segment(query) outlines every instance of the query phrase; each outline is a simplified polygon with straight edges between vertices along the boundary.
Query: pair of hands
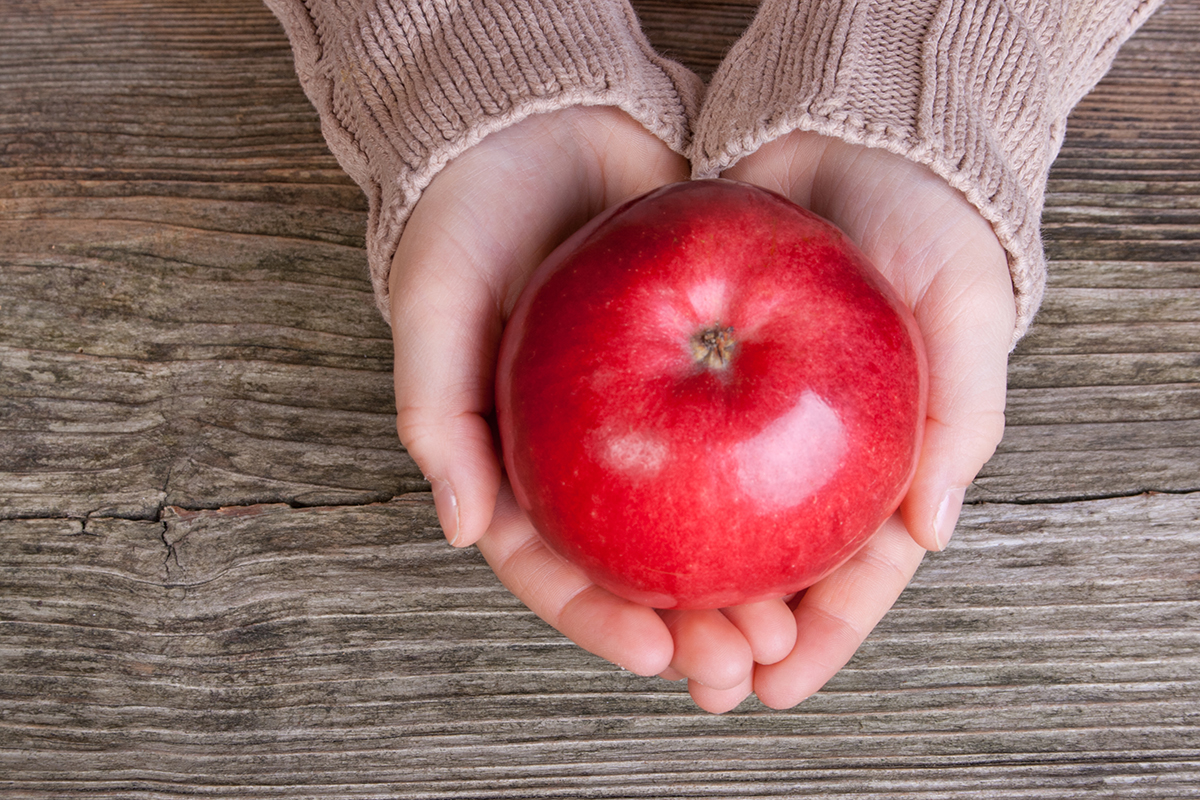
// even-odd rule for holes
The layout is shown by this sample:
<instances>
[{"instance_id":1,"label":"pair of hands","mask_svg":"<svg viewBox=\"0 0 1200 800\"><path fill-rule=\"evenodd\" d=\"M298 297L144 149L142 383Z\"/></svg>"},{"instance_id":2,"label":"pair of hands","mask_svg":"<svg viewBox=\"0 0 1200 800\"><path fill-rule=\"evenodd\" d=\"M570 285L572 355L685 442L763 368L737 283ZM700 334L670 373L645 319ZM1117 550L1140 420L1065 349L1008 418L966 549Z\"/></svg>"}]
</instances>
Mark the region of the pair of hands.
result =
<instances>
[{"instance_id":1,"label":"pair of hands","mask_svg":"<svg viewBox=\"0 0 1200 800\"><path fill-rule=\"evenodd\" d=\"M753 692L769 707L789 708L815 692L845 664L910 581L926 551L945 548L957 520L965 488L992 453L1002 434L1007 360L1016 315L1006 256L991 228L964 197L927 169L894 155L799 131L767 144L723 174L782 194L840 225L881 270L913 310L925 338L931 375L925 438L916 477L900 509L851 560L798 597L710 611L656 611L610 595L542 544L505 482L490 426L496 358L503 326L531 272L557 244L605 208L667 183L689 178L689 164L619 109L579 107L532 117L490 136L449 164L428 187L411 216L393 261L390 283L399 436L430 480L439 519L453 546L477 545L502 582L533 611L583 648L638 674L688 680L689 693L701 708L717 713L732 709Z\"/></svg>"}]
</instances>

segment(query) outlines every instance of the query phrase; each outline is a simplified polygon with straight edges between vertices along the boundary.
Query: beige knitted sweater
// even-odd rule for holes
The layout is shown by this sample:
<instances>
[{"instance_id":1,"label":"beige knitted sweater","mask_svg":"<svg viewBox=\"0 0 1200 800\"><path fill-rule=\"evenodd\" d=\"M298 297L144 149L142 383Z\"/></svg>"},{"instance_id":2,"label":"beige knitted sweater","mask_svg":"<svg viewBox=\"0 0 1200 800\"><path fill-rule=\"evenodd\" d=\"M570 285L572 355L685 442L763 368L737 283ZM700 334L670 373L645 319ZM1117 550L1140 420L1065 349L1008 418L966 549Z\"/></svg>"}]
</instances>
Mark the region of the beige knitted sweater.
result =
<instances>
[{"instance_id":1,"label":"beige knitted sweater","mask_svg":"<svg viewBox=\"0 0 1200 800\"><path fill-rule=\"evenodd\" d=\"M713 176L773 138L801 128L894 152L931 167L967 197L991 223L1007 251L1017 300L1017 338L1025 331L1040 301L1045 273L1039 230L1047 170L1061 146L1067 113L1105 73L1121 44L1162 0L764 0L752 24L730 51L707 88L686 68L655 53L626 0L266 0L291 40L301 84L320 114L324 133L336 158L369 197L368 258L377 301L387 317L388 271L407 217L430 181L449 160L488 134L532 114L578 105L607 105L620 107L677 152L691 158L695 177Z\"/></svg>"}]
</instances>

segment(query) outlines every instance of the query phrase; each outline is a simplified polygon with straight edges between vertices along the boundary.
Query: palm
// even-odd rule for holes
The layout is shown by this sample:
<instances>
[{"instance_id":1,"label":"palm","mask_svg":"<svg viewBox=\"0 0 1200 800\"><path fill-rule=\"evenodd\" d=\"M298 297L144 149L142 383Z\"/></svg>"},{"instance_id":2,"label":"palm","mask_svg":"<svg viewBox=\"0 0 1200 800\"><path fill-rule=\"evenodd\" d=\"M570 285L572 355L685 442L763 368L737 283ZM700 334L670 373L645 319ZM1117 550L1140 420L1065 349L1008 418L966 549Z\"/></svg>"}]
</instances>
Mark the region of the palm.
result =
<instances>
[{"instance_id":1,"label":"palm","mask_svg":"<svg viewBox=\"0 0 1200 800\"><path fill-rule=\"evenodd\" d=\"M930 365L930 395L925 440L916 477L901 509L852 560L806 592L795 612L798 640L790 656L775 665L757 667L753 687L763 701L778 707L792 706L822 686L850 657L911 579L926 549L942 549L950 537L966 487L995 448L1002 434L1007 354L1014 327L1015 308L1005 254L987 222L957 192L928 170L894 155L806 133L794 133L763 147L724 174L781 192L840 225L882 271L913 310L924 337Z\"/></svg>"}]
</instances>

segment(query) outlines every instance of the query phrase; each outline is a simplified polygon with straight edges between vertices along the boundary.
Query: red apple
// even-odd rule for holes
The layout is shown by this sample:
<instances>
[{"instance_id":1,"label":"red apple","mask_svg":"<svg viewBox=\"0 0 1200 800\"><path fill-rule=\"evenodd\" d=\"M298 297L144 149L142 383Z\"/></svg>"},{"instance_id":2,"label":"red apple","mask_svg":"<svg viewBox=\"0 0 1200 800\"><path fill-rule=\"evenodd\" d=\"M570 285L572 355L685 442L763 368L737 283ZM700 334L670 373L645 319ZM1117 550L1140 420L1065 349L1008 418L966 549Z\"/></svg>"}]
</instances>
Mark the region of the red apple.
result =
<instances>
[{"instance_id":1,"label":"red apple","mask_svg":"<svg viewBox=\"0 0 1200 800\"><path fill-rule=\"evenodd\" d=\"M925 416L926 367L922 342L913 317L883 277L835 226L775 193L727 180L676 183L625 203L594 220L565 242L537 269L517 303L503 335L497 375L497 412L505 468L519 504L548 545L614 594L656 608L716 608L786 595L810 585L850 557L898 506L914 473Z\"/></svg>"}]
</instances>

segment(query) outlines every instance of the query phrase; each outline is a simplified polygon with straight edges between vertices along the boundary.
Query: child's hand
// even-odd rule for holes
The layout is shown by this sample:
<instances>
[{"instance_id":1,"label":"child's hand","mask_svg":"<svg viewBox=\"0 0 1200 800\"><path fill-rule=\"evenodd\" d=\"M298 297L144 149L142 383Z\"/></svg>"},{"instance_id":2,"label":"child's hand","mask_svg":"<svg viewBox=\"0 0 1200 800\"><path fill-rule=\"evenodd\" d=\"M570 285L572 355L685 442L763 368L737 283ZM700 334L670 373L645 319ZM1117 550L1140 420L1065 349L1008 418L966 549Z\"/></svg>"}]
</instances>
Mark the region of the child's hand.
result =
<instances>
[{"instance_id":1,"label":"child's hand","mask_svg":"<svg viewBox=\"0 0 1200 800\"><path fill-rule=\"evenodd\" d=\"M399 435L431 482L439 518L451 542L459 547L476 543L503 582L527 606L581 646L639 674L687 678L729 691L740 700L749 691L753 664L777 661L791 651L796 623L782 600L729 611L659 613L616 597L592 584L580 571L546 549L502 482L500 463L488 421L493 405L493 377L502 327L530 273L559 242L605 208L664 184L688 178L688 164L624 113L610 108L576 108L532 118L488 137L446 167L427 189L410 219L393 262L390 284Z\"/></svg>"},{"instance_id":2,"label":"child's hand","mask_svg":"<svg viewBox=\"0 0 1200 800\"><path fill-rule=\"evenodd\" d=\"M775 665L755 667L753 689L768 706L790 707L816 691L844 665L911 579L925 551L945 548L960 511L964 491L999 443L1003 431L1007 360L1015 323L1015 309L1006 255L990 226L963 196L930 171L901 157L798 131L766 145L723 174L779 192L835 222L855 240L914 310L929 356L930 392L924 443L917 474L900 510L852 560L806 592L795 611L798 636L793 652Z\"/></svg>"}]
</instances>

